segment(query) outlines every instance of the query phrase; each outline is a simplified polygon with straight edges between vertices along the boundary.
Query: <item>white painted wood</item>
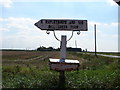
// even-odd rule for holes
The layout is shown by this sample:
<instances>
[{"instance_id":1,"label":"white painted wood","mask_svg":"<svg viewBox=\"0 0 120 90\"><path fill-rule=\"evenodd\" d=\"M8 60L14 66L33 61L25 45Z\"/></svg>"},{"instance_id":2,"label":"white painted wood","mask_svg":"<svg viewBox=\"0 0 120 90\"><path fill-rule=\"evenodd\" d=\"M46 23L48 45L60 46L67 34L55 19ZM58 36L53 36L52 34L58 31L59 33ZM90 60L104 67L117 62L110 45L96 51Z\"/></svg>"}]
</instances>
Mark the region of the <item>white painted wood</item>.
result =
<instances>
[{"instance_id":1,"label":"white painted wood","mask_svg":"<svg viewBox=\"0 0 120 90\"><path fill-rule=\"evenodd\" d=\"M61 62L60 59L54 59L50 58L50 68L51 70L62 71L66 71L77 70L79 67L79 61L77 60L73 60L65 59L65 62Z\"/></svg>"},{"instance_id":2,"label":"white painted wood","mask_svg":"<svg viewBox=\"0 0 120 90\"><path fill-rule=\"evenodd\" d=\"M61 62L65 62L64 61L66 58L66 43L67 45L66 37L67 36L63 35L62 34L61 39L60 52L60 58Z\"/></svg>"},{"instance_id":3,"label":"white painted wood","mask_svg":"<svg viewBox=\"0 0 120 90\"><path fill-rule=\"evenodd\" d=\"M65 63L75 63L79 64L79 62L80 61L76 60L65 59ZM52 63L60 62L60 59L53 59L51 58L49 59L51 63L54 62Z\"/></svg>"}]
</instances>

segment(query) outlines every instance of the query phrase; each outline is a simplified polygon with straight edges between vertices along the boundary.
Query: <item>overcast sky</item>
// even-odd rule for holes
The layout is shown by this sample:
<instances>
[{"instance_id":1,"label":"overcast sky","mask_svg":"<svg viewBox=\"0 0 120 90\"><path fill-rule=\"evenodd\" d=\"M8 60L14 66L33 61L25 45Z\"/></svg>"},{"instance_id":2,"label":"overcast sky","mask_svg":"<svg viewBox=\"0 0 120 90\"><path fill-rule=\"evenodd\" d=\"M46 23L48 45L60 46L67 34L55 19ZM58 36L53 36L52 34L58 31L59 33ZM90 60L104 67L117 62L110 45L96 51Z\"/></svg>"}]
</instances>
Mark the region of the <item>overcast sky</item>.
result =
<instances>
[{"instance_id":1,"label":"overcast sky","mask_svg":"<svg viewBox=\"0 0 120 90\"><path fill-rule=\"evenodd\" d=\"M1 2L0 0L0 10L2 11L0 17L0 23L2 23L2 25L0 25L1 38L0 42L2 42L2 46L0 48L8 48L31 49L35 49L40 46L51 47L57 48L60 46L60 42L57 41L54 37L53 32L49 33L51 34L47 36L46 31L39 30L34 24L35 23L41 19L73 19L84 20L88 20L88 31L81 31L81 35L77 35L77 32L74 32L73 38L68 42L67 43L67 47L75 47L75 40L76 40L78 48L87 49L90 51L94 51L94 24L98 25L97 26L97 50L100 51L118 51L118 5L114 2L111 0L4 0ZM69 38L71 34L71 32L60 32L56 31L56 33L59 39L61 38L61 35L67 35L67 38Z\"/></svg>"}]
</instances>

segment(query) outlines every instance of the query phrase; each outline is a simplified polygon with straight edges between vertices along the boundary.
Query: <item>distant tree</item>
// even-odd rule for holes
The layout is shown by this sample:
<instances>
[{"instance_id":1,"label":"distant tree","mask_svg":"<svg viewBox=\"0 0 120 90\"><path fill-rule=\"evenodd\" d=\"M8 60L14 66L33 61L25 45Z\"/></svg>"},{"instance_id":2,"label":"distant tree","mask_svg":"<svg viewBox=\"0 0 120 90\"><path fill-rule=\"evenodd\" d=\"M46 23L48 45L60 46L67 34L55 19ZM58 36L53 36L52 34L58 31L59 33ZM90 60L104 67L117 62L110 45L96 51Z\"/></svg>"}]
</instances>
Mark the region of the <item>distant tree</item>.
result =
<instances>
[{"instance_id":1,"label":"distant tree","mask_svg":"<svg viewBox=\"0 0 120 90\"><path fill-rule=\"evenodd\" d=\"M46 49L46 47L42 46L43 47L39 47L42 49Z\"/></svg>"},{"instance_id":2,"label":"distant tree","mask_svg":"<svg viewBox=\"0 0 120 90\"><path fill-rule=\"evenodd\" d=\"M38 50L36 51L40 51L40 47L36 49Z\"/></svg>"},{"instance_id":3,"label":"distant tree","mask_svg":"<svg viewBox=\"0 0 120 90\"><path fill-rule=\"evenodd\" d=\"M41 46L37 48L37 51L41 51L47 48L43 46Z\"/></svg>"},{"instance_id":4,"label":"distant tree","mask_svg":"<svg viewBox=\"0 0 120 90\"><path fill-rule=\"evenodd\" d=\"M37 48L37 51L51 51L56 50L52 47L49 47L47 48L43 46L41 46Z\"/></svg>"},{"instance_id":5,"label":"distant tree","mask_svg":"<svg viewBox=\"0 0 120 90\"><path fill-rule=\"evenodd\" d=\"M51 47L49 47L47 48L53 50L55 48Z\"/></svg>"},{"instance_id":6,"label":"distant tree","mask_svg":"<svg viewBox=\"0 0 120 90\"><path fill-rule=\"evenodd\" d=\"M79 51L82 52L82 51L81 47Z\"/></svg>"},{"instance_id":7,"label":"distant tree","mask_svg":"<svg viewBox=\"0 0 120 90\"><path fill-rule=\"evenodd\" d=\"M60 51L60 48L56 48L58 49L55 49L55 51Z\"/></svg>"}]
</instances>

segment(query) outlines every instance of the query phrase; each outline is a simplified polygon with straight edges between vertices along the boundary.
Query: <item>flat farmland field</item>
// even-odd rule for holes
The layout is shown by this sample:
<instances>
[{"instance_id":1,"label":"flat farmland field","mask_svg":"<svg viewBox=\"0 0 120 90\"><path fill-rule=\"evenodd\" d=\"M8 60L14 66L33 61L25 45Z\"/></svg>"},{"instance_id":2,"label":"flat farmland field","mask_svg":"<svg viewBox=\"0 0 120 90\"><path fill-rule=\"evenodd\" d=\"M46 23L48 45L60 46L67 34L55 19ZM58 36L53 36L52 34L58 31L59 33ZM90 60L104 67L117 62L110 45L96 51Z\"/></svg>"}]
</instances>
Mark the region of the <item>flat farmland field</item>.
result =
<instances>
[{"instance_id":1,"label":"flat farmland field","mask_svg":"<svg viewBox=\"0 0 120 90\"><path fill-rule=\"evenodd\" d=\"M37 57L41 57L39 56L43 57L47 56L51 56L55 54L54 52L52 53L45 51L47 52L33 51L3 51L2 54L2 59L5 60L24 60L33 58Z\"/></svg>"},{"instance_id":2,"label":"flat farmland field","mask_svg":"<svg viewBox=\"0 0 120 90\"><path fill-rule=\"evenodd\" d=\"M59 59L59 51L2 51L2 87L5 88L31 88L50 89L58 89L59 79L59 72L50 70L49 67L49 58L55 58ZM65 88L109 88L120 88L120 80L119 60L116 58L111 58L100 56L97 57L93 55L89 54L80 53L74 52L67 52L67 59L75 59L80 61L80 66L78 71L66 71L65 74L66 79L65 80Z\"/></svg>"}]
</instances>

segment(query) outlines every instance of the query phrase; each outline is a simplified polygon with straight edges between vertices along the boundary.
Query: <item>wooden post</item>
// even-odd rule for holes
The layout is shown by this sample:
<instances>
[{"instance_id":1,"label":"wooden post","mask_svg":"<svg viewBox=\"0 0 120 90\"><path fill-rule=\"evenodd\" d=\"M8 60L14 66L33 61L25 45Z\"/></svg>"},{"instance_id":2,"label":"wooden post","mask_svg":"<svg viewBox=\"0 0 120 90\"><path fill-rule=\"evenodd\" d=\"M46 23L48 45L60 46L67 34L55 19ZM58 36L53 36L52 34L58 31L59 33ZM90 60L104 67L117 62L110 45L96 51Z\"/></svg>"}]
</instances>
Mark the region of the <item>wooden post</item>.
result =
<instances>
[{"instance_id":1,"label":"wooden post","mask_svg":"<svg viewBox=\"0 0 120 90\"><path fill-rule=\"evenodd\" d=\"M63 35L62 34L61 39L60 52L60 57L61 63L63 60L63 63L66 58L66 43L67 45L66 37L67 36Z\"/></svg>"},{"instance_id":2,"label":"wooden post","mask_svg":"<svg viewBox=\"0 0 120 90\"><path fill-rule=\"evenodd\" d=\"M65 88L65 71L60 71L59 78L59 88Z\"/></svg>"},{"instance_id":3,"label":"wooden post","mask_svg":"<svg viewBox=\"0 0 120 90\"><path fill-rule=\"evenodd\" d=\"M66 47L67 41L66 40L66 36L62 35L61 37L61 41L60 52L60 62L65 62L66 56ZM59 78L59 88L65 88L65 71L60 71Z\"/></svg>"},{"instance_id":4,"label":"wooden post","mask_svg":"<svg viewBox=\"0 0 120 90\"><path fill-rule=\"evenodd\" d=\"M95 35L95 56L97 56L97 51L96 40L96 24L94 25Z\"/></svg>"}]
</instances>

